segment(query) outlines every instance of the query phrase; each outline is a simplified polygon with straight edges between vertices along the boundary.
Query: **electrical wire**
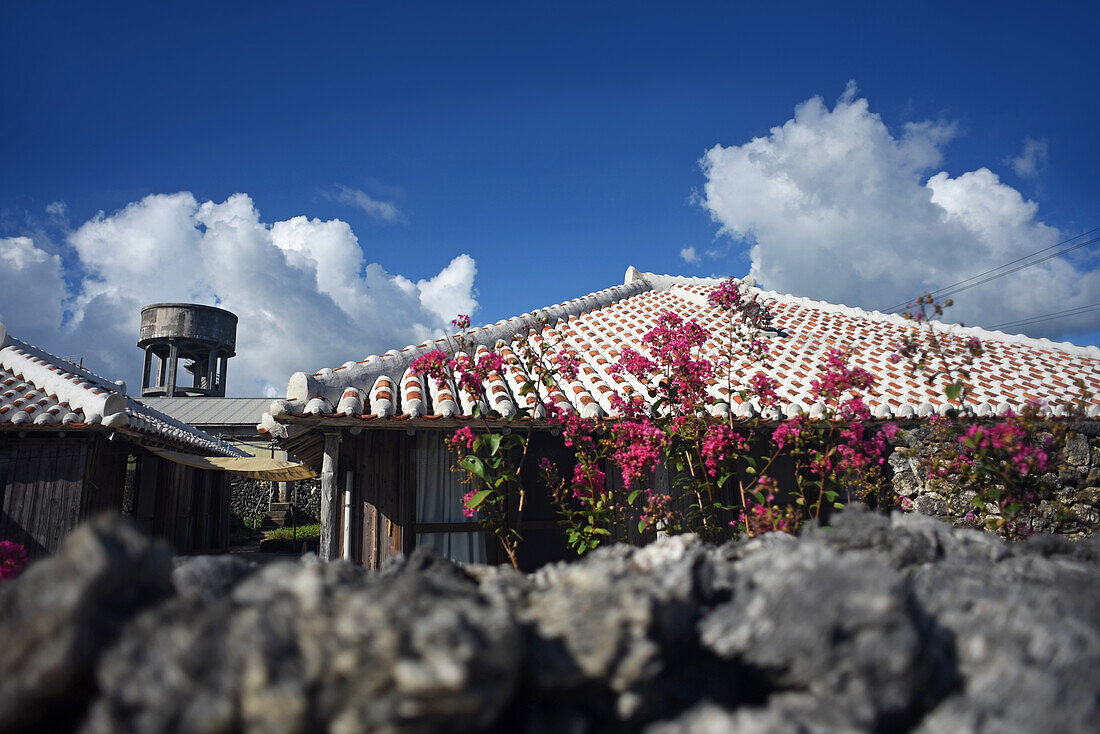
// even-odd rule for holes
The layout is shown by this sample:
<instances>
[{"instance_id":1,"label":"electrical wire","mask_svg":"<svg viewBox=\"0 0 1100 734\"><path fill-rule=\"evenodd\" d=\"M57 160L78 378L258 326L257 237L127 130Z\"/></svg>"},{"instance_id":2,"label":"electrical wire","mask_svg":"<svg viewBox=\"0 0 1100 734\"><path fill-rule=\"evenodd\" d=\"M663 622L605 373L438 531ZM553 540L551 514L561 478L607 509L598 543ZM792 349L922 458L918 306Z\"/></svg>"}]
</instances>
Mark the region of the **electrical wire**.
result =
<instances>
[{"instance_id":1,"label":"electrical wire","mask_svg":"<svg viewBox=\"0 0 1100 734\"><path fill-rule=\"evenodd\" d=\"M1100 310L1100 302L1097 303L1036 316L1002 323L993 326L988 328L995 329L1000 329L1004 327L1014 327L1051 320L1057 318L1073 316Z\"/></svg>"},{"instance_id":2,"label":"electrical wire","mask_svg":"<svg viewBox=\"0 0 1100 734\"><path fill-rule=\"evenodd\" d=\"M1100 227L1095 227L1089 230L996 267L940 288L930 293L934 297L945 297L961 292L1004 276L1060 256L1095 242L1100 241L1100 237L1095 238L1074 244L1060 251L1000 273L996 272L1072 242L1095 232L1100 231ZM914 299L909 299L882 310L887 313L909 305ZM970 282L983 278L978 282Z\"/></svg>"}]
</instances>

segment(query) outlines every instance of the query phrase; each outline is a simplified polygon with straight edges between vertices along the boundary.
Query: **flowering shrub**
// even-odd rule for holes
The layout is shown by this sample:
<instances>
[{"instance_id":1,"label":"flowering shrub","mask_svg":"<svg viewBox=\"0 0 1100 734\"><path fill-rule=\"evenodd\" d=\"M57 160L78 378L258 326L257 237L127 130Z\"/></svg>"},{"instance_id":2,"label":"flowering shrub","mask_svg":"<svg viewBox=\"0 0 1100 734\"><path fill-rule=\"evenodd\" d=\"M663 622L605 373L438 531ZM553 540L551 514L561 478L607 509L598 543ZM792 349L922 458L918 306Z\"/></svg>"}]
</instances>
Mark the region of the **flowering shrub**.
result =
<instances>
[{"instance_id":1,"label":"flowering shrub","mask_svg":"<svg viewBox=\"0 0 1100 734\"><path fill-rule=\"evenodd\" d=\"M983 353L982 341L974 337L964 340L946 338L936 333L931 320L942 315L952 301L939 304L928 294L911 305L905 315L915 326L897 346L891 361L907 360L913 373L923 376L929 385L940 384L951 408L943 415L930 418L932 452L917 455L928 485L948 498L948 516L962 524L985 527L1009 538L1025 537L1031 533L1031 523L1040 502L1053 496L1054 476L1043 476L1059 468L1070 418L1083 418L1087 395L1083 382L1077 381L1084 397L1057 421L1045 416L1050 407L1030 402L1019 414L1009 411L996 421L978 421L968 403L970 370Z\"/></svg>"},{"instance_id":2,"label":"flowering shrub","mask_svg":"<svg viewBox=\"0 0 1100 734\"><path fill-rule=\"evenodd\" d=\"M458 428L446 443L458 456L457 469L471 489L462 497L464 516L471 518L480 516L481 523L495 534L512 564L518 568L517 547L520 537L515 528L519 521L512 518L513 505L517 506L517 514L522 515L524 500L520 479L520 472L530 437L515 433L491 432L487 419L501 417L485 407L486 386L491 378L498 377L503 365L503 357L493 352L484 352L475 360L463 351L468 346L464 331L469 327L469 316L461 315L451 323L462 330L453 357L438 349L418 357L411 365L412 374L429 376L441 390L453 384L473 400L475 416L483 421L484 432L475 433L469 425ZM517 452L521 457L513 463L511 454Z\"/></svg>"},{"instance_id":3,"label":"flowering shrub","mask_svg":"<svg viewBox=\"0 0 1100 734\"><path fill-rule=\"evenodd\" d=\"M0 581L17 577L27 563L28 557L24 546L8 540L1 540L0 545Z\"/></svg>"},{"instance_id":4,"label":"flowering shrub","mask_svg":"<svg viewBox=\"0 0 1100 734\"><path fill-rule=\"evenodd\" d=\"M601 435L596 424L568 412L551 411L550 422L561 429L566 445L573 449L578 463L570 480L548 465L543 469L565 519L569 543L581 553L608 539L628 539L633 532L694 532L714 541L739 534L797 530L807 518L817 518L841 500L877 498L889 490L881 470L887 445L897 429L892 424L873 430L865 426L871 417L860 396L875 383L867 371L848 365L849 354L831 352L814 387L815 396L830 406L824 420L809 421L805 415L773 426L780 406L779 381L765 372L770 356L764 330L771 328L772 314L754 299L745 297L736 281L728 279L711 292L709 302L727 314L724 330L716 335L672 312L661 313L656 327L641 337L646 354L623 348L611 373L632 378L645 387L645 397L626 388L611 400L620 415L608 433ZM724 377L729 400L752 401L761 409L774 411L769 418L736 421L729 402L716 399L707 390ZM778 462L794 462L795 493L784 495L772 475ZM734 374L745 359L761 367L743 384L734 384ZM600 467L614 464L622 480L593 487L592 477L604 477ZM650 480L659 464L667 470L671 487L659 493ZM702 357L702 348L713 338L720 344L720 358L713 362Z\"/></svg>"},{"instance_id":5,"label":"flowering shrub","mask_svg":"<svg viewBox=\"0 0 1100 734\"><path fill-rule=\"evenodd\" d=\"M807 520L826 520L831 509L856 500L878 507L912 509L911 501L896 496L883 468L898 426L874 421L867 404L877 381L852 352L829 349L809 392L824 411L811 420L804 412L783 420L782 384L769 372L772 313L731 278L710 292L708 301L726 315L716 334L674 312L661 313L654 328L642 336L642 351L623 348L609 370L619 389L608 398L615 414L610 425L579 415L561 394L580 376L581 364L569 349L534 336L519 342L519 353L506 356L527 377L519 394L529 401L514 417L543 416L573 453L570 467L540 459L539 470L561 515L568 544L581 554L607 541L636 541L647 534L692 532L714 542L739 535L797 531ZM1040 432L1033 409L996 424L964 423L971 368L984 351L980 340L959 341L938 336L930 326L944 308L926 296L908 312L916 328L901 340L891 361L907 360L930 384L943 383L945 396L955 408L936 424L945 431L939 442L947 446L928 476L974 493L967 521L990 524L1008 535L1023 534L1022 514L1041 497L1040 477L1058 464L1059 432ZM452 356L434 351L414 361L413 370L472 397L482 430L463 426L448 440L471 491L463 497L464 511L495 532L512 562L517 565L518 525L525 504L520 475L530 441L530 422L525 433L495 429L488 419L502 419L484 405L485 387L506 366L501 355L486 351L475 359L465 354L464 331ZM749 402L756 408L751 419L737 418L736 405ZM656 486L657 470L668 476L668 486ZM459 317L455 326L468 328L468 317ZM717 352L716 360L705 357L708 348Z\"/></svg>"}]
</instances>

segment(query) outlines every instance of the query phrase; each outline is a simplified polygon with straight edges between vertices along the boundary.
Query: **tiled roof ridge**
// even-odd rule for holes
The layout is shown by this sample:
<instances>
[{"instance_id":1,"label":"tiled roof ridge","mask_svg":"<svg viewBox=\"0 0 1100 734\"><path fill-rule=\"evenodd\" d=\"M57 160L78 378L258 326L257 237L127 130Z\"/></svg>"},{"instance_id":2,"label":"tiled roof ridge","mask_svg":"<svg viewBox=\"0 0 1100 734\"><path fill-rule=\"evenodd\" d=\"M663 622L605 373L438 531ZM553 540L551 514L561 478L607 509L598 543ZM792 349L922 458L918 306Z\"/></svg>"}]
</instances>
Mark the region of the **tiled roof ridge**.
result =
<instances>
[{"instance_id":1,"label":"tiled roof ridge","mask_svg":"<svg viewBox=\"0 0 1100 734\"><path fill-rule=\"evenodd\" d=\"M33 384L49 395L56 395L59 403L67 403L71 410L84 412L85 423L94 424L102 423L107 427L119 427L128 424L126 399L119 391L119 387L43 350L7 335L0 347L0 367L22 376L25 381ZM78 368L78 372L73 372L70 368Z\"/></svg>"},{"instance_id":2,"label":"tiled roof ridge","mask_svg":"<svg viewBox=\"0 0 1100 734\"><path fill-rule=\"evenodd\" d=\"M443 337L399 350L391 350L381 355L371 355L357 362L347 362L335 369L323 369L311 375L303 372L294 373L288 382L286 399L273 401L271 412L277 415L288 411L288 403L297 403L290 412L300 412L306 403L319 399L334 407L343 398L345 390L356 389L367 393L377 378L384 375L399 379L417 357L436 349L451 350L460 334L450 334ZM544 317L550 327L562 320L605 307L619 300L653 288L652 282L643 278L629 279L629 270L627 282L560 303L491 324L468 329L462 335L472 351L480 347L494 348L499 341L507 342L522 332L540 325Z\"/></svg>"},{"instance_id":3,"label":"tiled roof ridge","mask_svg":"<svg viewBox=\"0 0 1100 734\"><path fill-rule=\"evenodd\" d=\"M124 383L114 383L88 370L11 336L0 322L0 369L21 377L23 381L66 410L36 408L34 416L21 409L26 417L18 420L18 414L5 422L52 426L101 426L134 434L149 434L193 449L230 456L242 455L237 451L225 445L213 436L142 404L125 394Z\"/></svg>"}]
</instances>

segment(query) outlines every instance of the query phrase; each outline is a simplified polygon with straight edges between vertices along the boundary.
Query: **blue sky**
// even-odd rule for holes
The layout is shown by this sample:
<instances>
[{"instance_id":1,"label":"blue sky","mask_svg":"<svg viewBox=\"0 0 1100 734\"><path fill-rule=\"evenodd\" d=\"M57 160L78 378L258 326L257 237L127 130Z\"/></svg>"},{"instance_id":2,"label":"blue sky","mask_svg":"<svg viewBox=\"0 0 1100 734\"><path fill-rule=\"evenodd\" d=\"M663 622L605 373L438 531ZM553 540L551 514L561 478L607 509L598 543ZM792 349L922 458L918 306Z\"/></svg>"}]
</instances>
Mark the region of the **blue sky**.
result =
<instances>
[{"instance_id":1,"label":"blue sky","mask_svg":"<svg viewBox=\"0 0 1100 734\"><path fill-rule=\"evenodd\" d=\"M1091 51L1098 13L1078 3L853 3L734 4L312 3L110 3L6 3L0 11L0 241L10 254L0 314L11 331L56 351L93 353L112 370L130 370L137 321L108 326L149 295L214 297L243 310L260 289L273 291L255 316L270 341L276 320L291 320L282 337L308 328L340 333L307 339L285 364L271 355L256 356L241 393L283 384L288 369L315 369L407 343L421 331L365 322L403 319L433 330L432 310L477 302L474 321L482 324L619 283L627 266L682 275L745 274L752 264L765 286L875 308L985 269L1100 224L1098 68ZM298 217L346 223L377 279L402 278L375 292L369 274L340 291L294 280L297 265L265 284L266 259L246 244L264 233L253 229L211 240L207 223L171 253L231 251L250 261L235 280L150 262L140 271L126 247L145 247L166 222L222 222L229 210L266 228ZM1004 300L1032 281L1006 278L974 291L966 321L988 324L1100 301L1095 245L1077 252L1068 269L1033 280L1060 297ZM66 287L57 309L31 312L16 299L16 279L53 278L53 257ZM1039 324L1036 335L1098 344L1099 311L1074 320ZM358 267L339 242L320 255L307 220L295 235L320 272ZM111 218L151 196L188 192L132 227ZM947 177L929 192L947 208L898 213L940 171ZM753 196L779 181L794 181L801 194L779 207ZM804 162L836 142L848 146L841 157ZM1011 233L990 234L989 221L1021 219ZM864 268L848 261L873 262L894 241L898 257ZM829 210L790 224L824 196ZM812 224L839 216L846 223L819 234ZM928 232L939 215L956 220L953 230ZM888 184L868 194L870 180ZM986 169L994 178L964 175Z\"/></svg>"}]
</instances>

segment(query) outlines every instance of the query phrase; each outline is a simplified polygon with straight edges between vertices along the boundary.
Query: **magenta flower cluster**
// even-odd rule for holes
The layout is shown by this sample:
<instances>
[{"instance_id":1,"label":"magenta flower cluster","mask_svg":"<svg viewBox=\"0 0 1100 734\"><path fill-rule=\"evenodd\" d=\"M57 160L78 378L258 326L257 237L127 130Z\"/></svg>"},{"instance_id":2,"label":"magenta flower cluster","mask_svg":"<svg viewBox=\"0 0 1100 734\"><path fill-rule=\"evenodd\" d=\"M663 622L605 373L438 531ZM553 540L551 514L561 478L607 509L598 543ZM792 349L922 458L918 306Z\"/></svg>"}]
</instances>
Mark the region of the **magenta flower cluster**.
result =
<instances>
[{"instance_id":1,"label":"magenta flower cluster","mask_svg":"<svg viewBox=\"0 0 1100 734\"><path fill-rule=\"evenodd\" d=\"M661 386L664 398L682 411L692 412L705 401L707 381L712 375L711 362L696 357L696 350L705 344L711 333L693 320L685 320L675 313L667 311L658 316L658 326L645 334L642 340L652 355L652 360L629 349L623 349L617 364L612 367L614 372L627 371L643 382L647 382L658 373L665 378Z\"/></svg>"},{"instance_id":2,"label":"magenta flower cluster","mask_svg":"<svg viewBox=\"0 0 1100 734\"><path fill-rule=\"evenodd\" d=\"M451 438L451 444L456 450L460 448L466 451L472 451L476 438L469 426L463 426L456 431Z\"/></svg>"},{"instance_id":3,"label":"magenta flower cluster","mask_svg":"<svg viewBox=\"0 0 1100 734\"><path fill-rule=\"evenodd\" d=\"M454 362L442 351L437 349L420 356L413 360L410 366L411 373L415 375L424 375L433 378L440 389L444 388L448 379L454 370Z\"/></svg>"},{"instance_id":4,"label":"magenta flower cluster","mask_svg":"<svg viewBox=\"0 0 1100 734\"><path fill-rule=\"evenodd\" d=\"M778 401L778 396L775 390L781 384L776 380L769 377L762 372L757 372L749 379L749 387L751 392L756 395L761 405L767 407L774 405Z\"/></svg>"},{"instance_id":5,"label":"magenta flower cluster","mask_svg":"<svg viewBox=\"0 0 1100 734\"><path fill-rule=\"evenodd\" d=\"M606 474L598 465L591 463L579 462L574 466L573 487L573 496L577 499L590 499L605 492L606 488Z\"/></svg>"},{"instance_id":6,"label":"magenta flower cluster","mask_svg":"<svg viewBox=\"0 0 1100 734\"><path fill-rule=\"evenodd\" d=\"M798 441L802 434L805 428L805 417L801 415L782 423L772 432L772 439L778 449L782 449L789 445Z\"/></svg>"},{"instance_id":7,"label":"magenta flower cluster","mask_svg":"<svg viewBox=\"0 0 1100 734\"><path fill-rule=\"evenodd\" d=\"M4 580L18 576L27 563L28 558L27 553L23 545L7 540L1 540L0 545L0 580Z\"/></svg>"},{"instance_id":8,"label":"magenta flower cluster","mask_svg":"<svg viewBox=\"0 0 1100 734\"><path fill-rule=\"evenodd\" d=\"M660 459L665 441L665 435L661 428L646 420L641 421L623 421L616 426L612 433L611 452L615 463L621 468L624 488L630 490L635 482L649 475Z\"/></svg>"},{"instance_id":9,"label":"magenta flower cluster","mask_svg":"<svg viewBox=\"0 0 1100 734\"><path fill-rule=\"evenodd\" d=\"M708 296L708 302L715 307L725 311L732 311L741 308L742 297L739 286L739 282L735 279L730 278L719 284L719 286L712 290Z\"/></svg>"},{"instance_id":10,"label":"magenta flower cluster","mask_svg":"<svg viewBox=\"0 0 1100 734\"><path fill-rule=\"evenodd\" d=\"M877 381L870 372L858 367L850 367L847 362L849 355L836 348L828 350L825 367L820 380L812 380L811 385L811 391L814 396L824 400L839 400L845 393L871 390Z\"/></svg>"},{"instance_id":11,"label":"magenta flower cluster","mask_svg":"<svg viewBox=\"0 0 1100 734\"><path fill-rule=\"evenodd\" d=\"M1027 432L1019 425L1009 422L992 425L971 424L957 440L966 448L959 456L959 462L973 463L979 455L987 455L999 462L1010 464L1022 476L1041 474L1050 470L1056 462L1057 454L1051 445L1052 438L1031 440Z\"/></svg>"},{"instance_id":12,"label":"magenta flower cluster","mask_svg":"<svg viewBox=\"0 0 1100 734\"><path fill-rule=\"evenodd\" d=\"M556 359L556 366L559 372L567 381L572 381L577 379L580 364L576 356L567 349L563 348L558 353Z\"/></svg>"},{"instance_id":13,"label":"magenta flower cluster","mask_svg":"<svg viewBox=\"0 0 1100 734\"><path fill-rule=\"evenodd\" d=\"M493 373L498 373L503 367L503 358L495 352L484 352L475 360L465 353L452 358L440 350L434 350L415 359L409 368L413 375L425 375L434 379L437 387L443 389L450 379L454 379L461 388L476 399L483 398L485 391L484 384Z\"/></svg>"},{"instance_id":14,"label":"magenta flower cluster","mask_svg":"<svg viewBox=\"0 0 1100 734\"><path fill-rule=\"evenodd\" d=\"M720 469L727 459L749 449L746 438L726 424L716 423L708 426L701 447L701 451L708 474L712 477L717 477Z\"/></svg>"},{"instance_id":15,"label":"magenta flower cluster","mask_svg":"<svg viewBox=\"0 0 1100 734\"><path fill-rule=\"evenodd\" d=\"M472 489L463 495L462 502L463 513L465 517L472 518L476 516L477 510L470 507L470 504L477 491L476 489Z\"/></svg>"}]
</instances>

